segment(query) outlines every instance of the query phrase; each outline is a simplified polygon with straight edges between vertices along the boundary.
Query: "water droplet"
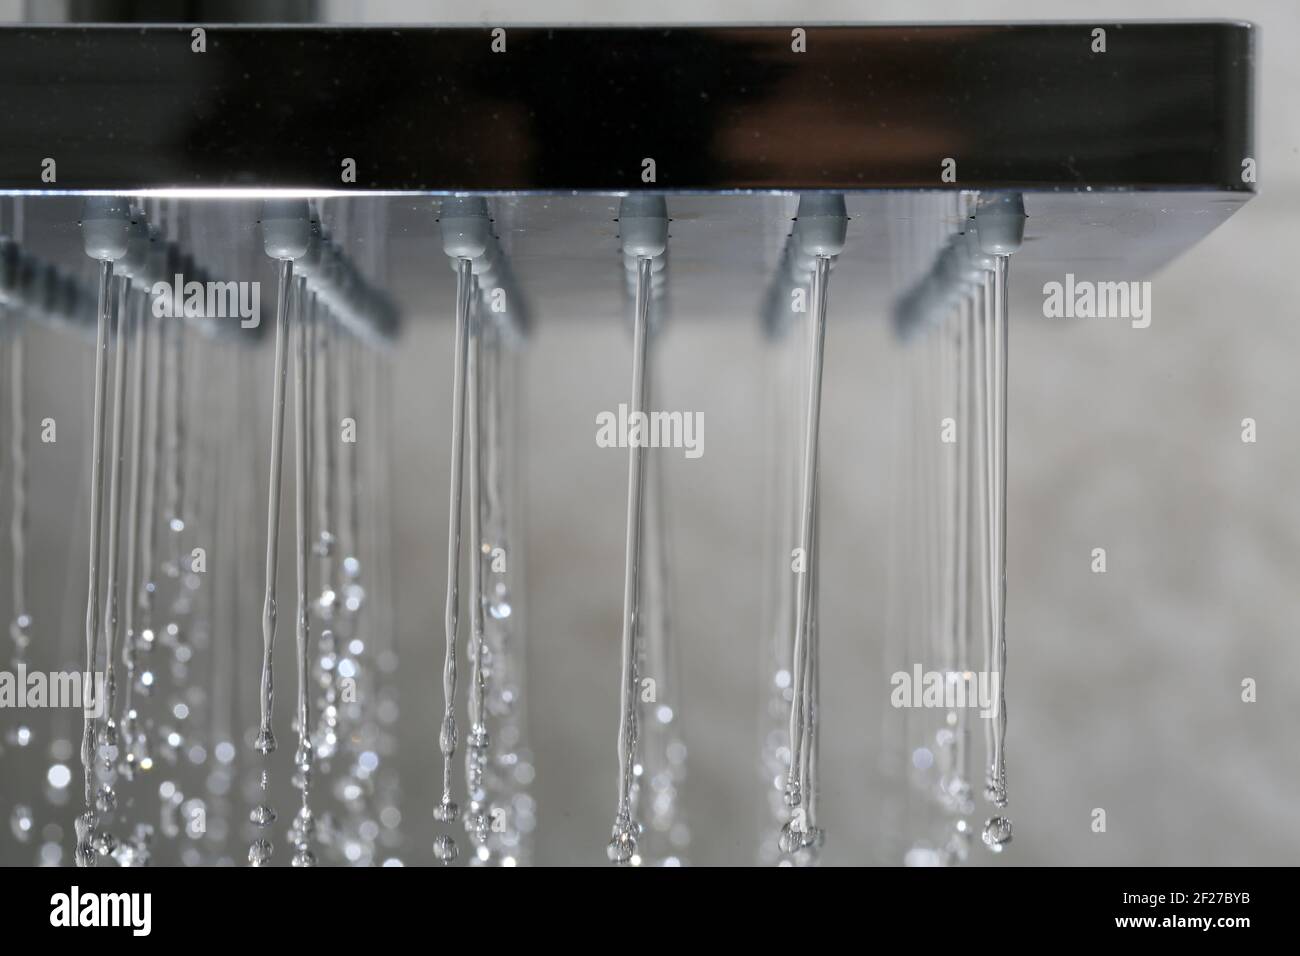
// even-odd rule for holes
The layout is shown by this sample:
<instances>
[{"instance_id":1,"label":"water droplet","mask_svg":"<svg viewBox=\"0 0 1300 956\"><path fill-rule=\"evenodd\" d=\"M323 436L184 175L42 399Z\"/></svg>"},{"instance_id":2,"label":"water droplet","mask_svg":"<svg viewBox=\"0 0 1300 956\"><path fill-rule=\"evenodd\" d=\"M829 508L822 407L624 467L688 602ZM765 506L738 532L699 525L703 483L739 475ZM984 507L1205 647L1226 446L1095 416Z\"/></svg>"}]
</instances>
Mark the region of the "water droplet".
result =
<instances>
[{"instance_id":1,"label":"water droplet","mask_svg":"<svg viewBox=\"0 0 1300 956\"><path fill-rule=\"evenodd\" d=\"M334 535L327 531L322 531L314 545L313 550L314 554L319 557L327 557L331 555L334 549L335 539Z\"/></svg>"},{"instance_id":2,"label":"water droplet","mask_svg":"<svg viewBox=\"0 0 1300 956\"><path fill-rule=\"evenodd\" d=\"M30 643L30 639L32 620L29 615L21 614L10 625L10 635L18 650L22 650L28 647Z\"/></svg>"},{"instance_id":3,"label":"water droplet","mask_svg":"<svg viewBox=\"0 0 1300 956\"><path fill-rule=\"evenodd\" d=\"M490 833L490 822L486 813L479 809L472 809L466 812L464 819L465 830L476 844L486 843Z\"/></svg>"},{"instance_id":4,"label":"water droplet","mask_svg":"<svg viewBox=\"0 0 1300 956\"><path fill-rule=\"evenodd\" d=\"M259 839L252 842L250 845L248 857L250 865L257 867L263 866L270 860L272 853L272 845L270 841L263 839Z\"/></svg>"},{"instance_id":5,"label":"water droplet","mask_svg":"<svg viewBox=\"0 0 1300 956\"><path fill-rule=\"evenodd\" d=\"M65 764L59 763L52 765L47 773L47 780L50 786L56 790L63 790L68 786L71 780L71 771Z\"/></svg>"},{"instance_id":6,"label":"water droplet","mask_svg":"<svg viewBox=\"0 0 1300 956\"><path fill-rule=\"evenodd\" d=\"M458 849L452 837L444 834L437 837L433 844L433 852L436 859L444 864L448 864L455 860L458 854Z\"/></svg>"},{"instance_id":7,"label":"water droplet","mask_svg":"<svg viewBox=\"0 0 1300 956\"><path fill-rule=\"evenodd\" d=\"M274 810L266 804L259 804L250 811L250 821L258 827L266 827L272 824L275 820L277 816Z\"/></svg>"},{"instance_id":8,"label":"water droplet","mask_svg":"<svg viewBox=\"0 0 1300 956\"><path fill-rule=\"evenodd\" d=\"M1013 828L1011 820L1000 816L994 816L985 823L982 838L985 845L994 852L1001 852L1012 839Z\"/></svg>"},{"instance_id":9,"label":"water droplet","mask_svg":"<svg viewBox=\"0 0 1300 956\"><path fill-rule=\"evenodd\" d=\"M607 847L607 855L610 861L619 864L626 864L631 862L637 851L637 840L638 826L626 819L616 822L612 830L612 837Z\"/></svg>"},{"instance_id":10,"label":"water droplet","mask_svg":"<svg viewBox=\"0 0 1300 956\"><path fill-rule=\"evenodd\" d=\"M29 840L33 829L35 825L32 811L30 807L23 805L16 805L10 817L11 830L18 841L25 843Z\"/></svg>"},{"instance_id":11,"label":"water droplet","mask_svg":"<svg viewBox=\"0 0 1300 956\"><path fill-rule=\"evenodd\" d=\"M150 861L150 856L146 842L137 838L121 840L113 853L113 857L120 867L126 868L142 866L146 866Z\"/></svg>"},{"instance_id":12,"label":"water droplet","mask_svg":"<svg viewBox=\"0 0 1300 956\"><path fill-rule=\"evenodd\" d=\"M438 805L434 808L433 813L434 819L442 823L448 823L453 822L459 817L459 806L448 796L444 796Z\"/></svg>"},{"instance_id":13,"label":"water droplet","mask_svg":"<svg viewBox=\"0 0 1300 956\"><path fill-rule=\"evenodd\" d=\"M960 815L968 814L974 811L974 802L971 798L971 787L968 781L959 775L945 776L940 785L940 797L942 802L952 813Z\"/></svg>"},{"instance_id":14,"label":"water droplet","mask_svg":"<svg viewBox=\"0 0 1300 956\"><path fill-rule=\"evenodd\" d=\"M795 852L803 846L803 831L796 826L794 821L787 821L782 827L778 839L778 846L782 853L789 854Z\"/></svg>"},{"instance_id":15,"label":"water droplet","mask_svg":"<svg viewBox=\"0 0 1300 956\"><path fill-rule=\"evenodd\" d=\"M315 821L311 809L305 805L298 810L290 829L290 839L294 846L300 850L307 848L315 831Z\"/></svg>"},{"instance_id":16,"label":"water droplet","mask_svg":"<svg viewBox=\"0 0 1300 956\"><path fill-rule=\"evenodd\" d=\"M944 855L947 863L962 863L967 860L972 843L972 830L968 822L962 818L954 822L953 829L944 848Z\"/></svg>"},{"instance_id":17,"label":"water droplet","mask_svg":"<svg viewBox=\"0 0 1300 956\"><path fill-rule=\"evenodd\" d=\"M466 744L469 748L479 751L486 751L490 744L490 736L485 726L481 724L473 724L467 736ZM483 758L487 754L481 754Z\"/></svg>"},{"instance_id":18,"label":"water droplet","mask_svg":"<svg viewBox=\"0 0 1300 956\"><path fill-rule=\"evenodd\" d=\"M344 606L348 611L353 612L359 611L365 601L365 591L360 585L352 584L344 588Z\"/></svg>"}]
</instances>

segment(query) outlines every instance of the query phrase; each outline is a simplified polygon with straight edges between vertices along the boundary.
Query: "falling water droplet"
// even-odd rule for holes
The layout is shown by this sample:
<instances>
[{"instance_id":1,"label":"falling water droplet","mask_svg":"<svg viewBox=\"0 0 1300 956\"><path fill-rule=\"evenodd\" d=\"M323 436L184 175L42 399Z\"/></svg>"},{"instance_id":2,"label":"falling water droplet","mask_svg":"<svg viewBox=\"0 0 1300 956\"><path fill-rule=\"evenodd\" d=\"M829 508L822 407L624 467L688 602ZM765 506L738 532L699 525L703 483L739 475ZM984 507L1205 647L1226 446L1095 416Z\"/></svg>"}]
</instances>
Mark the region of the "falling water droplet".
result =
<instances>
[{"instance_id":1,"label":"falling water droplet","mask_svg":"<svg viewBox=\"0 0 1300 956\"><path fill-rule=\"evenodd\" d=\"M436 859L444 864L448 864L454 861L458 855L458 850L454 840L449 836L445 834L439 836L434 840L433 847L433 852Z\"/></svg>"},{"instance_id":2,"label":"falling water droplet","mask_svg":"<svg viewBox=\"0 0 1300 956\"><path fill-rule=\"evenodd\" d=\"M1001 816L994 816L985 822L982 838L985 845L993 852L1000 853L1012 839L1013 828L1010 820Z\"/></svg>"},{"instance_id":3,"label":"falling water droplet","mask_svg":"<svg viewBox=\"0 0 1300 956\"><path fill-rule=\"evenodd\" d=\"M19 804L14 807L10 819L11 832L19 842L25 843L29 841L35 825L34 817L31 808L25 805Z\"/></svg>"},{"instance_id":4,"label":"falling water droplet","mask_svg":"<svg viewBox=\"0 0 1300 956\"><path fill-rule=\"evenodd\" d=\"M949 863L964 863L968 858L972 842L972 830L970 824L964 819L958 819L954 823L947 842L944 847L943 854Z\"/></svg>"},{"instance_id":5,"label":"falling water droplet","mask_svg":"<svg viewBox=\"0 0 1300 956\"><path fill-rule=\"evenodd\" d=\"M639 827L633 822L627 819L620 819L613 826L611 839L607 847L607 856L610 861L619 864L629 864L637 853Z\"/></svg>"},{"instance_id":6,"label":"falling water droplet","mask_svg":"<svg viewBox=\"0 0 1300 956\"><path fill-rule=\"evenodd\" d=\"M277 816L274 810L270 807L264 804L259 804L250 811L250 822L262 829L269 826L276 820Z\"/></svg>"},{"instance_id":7,"label":"falling water droplet","mask_svg":"<svg viewBox=\"0 0 1300 956\"><path fill-rule=\"evenodd\" d=\"M466 811L464 818L464 828L476 845L480 845L486 842L490 834L490 821L487 813L476 807Z\"/></svg>"},{"instance_id":8,"label":"falling water droplet","mask_svg":"<svg viewBox=\"0 0 1300 956\"><path fill-rule=\"evenodd\" d=\"M794 853L803 846L804 832L798 825L798 820L792 819L783 824L779 834L778 843L781 852L788 854Z\"/></svg>"},{"instance_id":9,"label":"falling water droplet","mask_svg":"<svg viewBox=\"0 0 1300 956\"><path fill-rule=\"evenodd\" d=\"M250 845L248 857L250 865L257 867L265 865L271 858L273 848L271 842L265 839L256 839Z\"/></svg>"},{"instance_id":10,"label":"falling water droplet","mask_svg":"<svg viewBox=\"0 0 1300 956\"><path fill-rule=\"evenodd\" d=\"M332 555L335 541L334 535L327 531L321 531L317 540L313 547L315 555L322 558L328 557Z\"/></svg>"},{"instance_id":11,"label":"falling water droplet","mask_svg":"<svg viewBox=\"0 0 1300 956\"><path fill-rule=\"evenodd\" d=\"M29 647L32 624L31 616L24 614L19 614L11 624L10 629L10 635L17 649L23 650Z\"/></svg>"},{"instance_id":12,"label":"falling water droplet","mask_svg":"<svg viewBox=\"0 0 1300 956\"><path fill-rule=\"evenodd\" d=\"M97 792L95 804L98 812L102 814L110 814L116 807L117 803L116 794L112 786L106 783L101 783Z\"/></svg>"},{"instance_id":13,"label":"falling water droplet","mask_svg":"<svg viewBox=\"0 0 1300 956\"><path fill-rule=\"evenodd\" d=\"M455 821L459 816L459 806L448 796L444 796L439 803L434 807L433 814L436 821L443 823L450 823Z\"/></svg>"}]
</instances>

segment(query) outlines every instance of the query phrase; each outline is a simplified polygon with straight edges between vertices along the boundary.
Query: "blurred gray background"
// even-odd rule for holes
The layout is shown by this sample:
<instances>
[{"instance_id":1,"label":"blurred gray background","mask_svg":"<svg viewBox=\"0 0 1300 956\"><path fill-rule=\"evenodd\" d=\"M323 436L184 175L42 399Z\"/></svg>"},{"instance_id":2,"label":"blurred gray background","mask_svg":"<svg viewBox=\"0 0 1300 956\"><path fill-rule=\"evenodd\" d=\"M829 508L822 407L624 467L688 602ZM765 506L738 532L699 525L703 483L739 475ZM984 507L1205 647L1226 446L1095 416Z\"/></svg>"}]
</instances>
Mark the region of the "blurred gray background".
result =
<instances>
[{"instance_id":1,"label":"blurred gray background","mask_svg":"<svg viewBox=\"0 0 1300 956\"><path fill-rule=\"evenodd\" d=\"M668 22L787 22L1183 18L1241 18L1259 25L1256 136L1261 194L1201 243L1153 277L1154 322L1140 332L1112 319L1057 324L1040 318L1038 290L1018 288L1011 330L1008 540L1009 758L1015 842L998 864L1294 864L1300 851L1293 797L1300 789L1297 620L1300 616L1300 421L1300 339L1292 262L1300 194L1300 9L1290 2L906 3L750 3L740 6L663 0L653 14ZM537 765L536 860L554 864L601 863L613 812L626 458L591 441L595 413L628 400L630 359L616 257L607 276L568 290L557 281L530 291L538 324L524 363L529 728ZM690 759L683 806L695 839L686 855L693 864L750 864L771 833L757 762L761 695L762 479L762 341L754 318L768 258L780 247L782 206L774 199L772 231L737 247L727 286L745 293L704 303L678 294L657 358L663 407L704 411L707 453L697 462L666 456L674 606L682 679L679 695ZM898 357L881 311L833 291L823 411L822 808L827 863L899 862L882 831L901 792L880 770L899 733L897 718L881 719L895 663L885 661ZM433 732L440 709L452 277L441 260L421 275L416 240L399 236L384 281L426 291L427 313L413 315L394 366L397 447L392 461L404 828L408 862L429 862L439 762ZM468 6L333 2L322 5L331 20L372 22L642 22L644 7L605 3L499 3ZM74 425L60 464L33 481L34 599L50 609L83 586L75 560L71 586L50 571L69 562L67 505L85 470ZM53 341L33 346L30 404L76 417L86 388L68 389L69 345ZM291 685L291 639L280 642L281 686ZM1090 573L1092 548L1107 548L1108 574ZM1258 443L1241 443L1242 418L1257 419ZM7 833L0 833L0 860L21 862ZM1258 681L1258 703L1240 702L1244 677ZM1107 809L1107 833L1092 833L1090 812ZM0 16L21 18L25 4L0 3ZM236 637L259 641L256 615ZM683 254L672 269L694 268Z\"/></svg>"}]
</instances>

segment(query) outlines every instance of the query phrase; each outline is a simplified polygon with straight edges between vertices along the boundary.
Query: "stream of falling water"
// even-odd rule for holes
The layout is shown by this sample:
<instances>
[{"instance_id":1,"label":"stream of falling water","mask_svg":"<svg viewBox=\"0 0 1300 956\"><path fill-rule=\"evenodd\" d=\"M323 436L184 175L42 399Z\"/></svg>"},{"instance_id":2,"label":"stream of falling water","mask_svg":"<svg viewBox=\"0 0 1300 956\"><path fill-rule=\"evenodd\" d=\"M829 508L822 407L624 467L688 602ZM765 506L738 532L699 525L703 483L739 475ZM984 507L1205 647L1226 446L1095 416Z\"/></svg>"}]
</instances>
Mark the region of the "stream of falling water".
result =
<instances>
[{"instance_id":1,"label":"stream of falling water","mask_svg":"<svg viewBox=\"0 0 1300 956\"><path fill-rule=\"evenodd\" d=\"M607 854L612 863L626 864L633 862L636 855L640 829L633 816L634 767L638 736L637 671L640 586L641 540L644 511L645 448L640 443L629 440L629 466L621 664L620 699L617 751L619 765L616 812ZM653 262L649 256L639 256L636 261L636 282L631 416L640 416L649 409L649 380L646 370L649 315Z\"/></svg>"},{"instance_id":2,"label":"stream of falling water","mask_svg":"<svg viewBox=\"0 0 1300 956\"><path fill-rule=\"evenodd\" d=\"M86 635L85 676L96 673L99 648L99 571L101 519L104 478L103 450L106 408L108 335L112 320L112 299L113 265L111 257L100 259L91 454L89 560L85 631ZM83 768L85 812L77 819L76 863L82 867L95 866L96 860L95 833L98 821L95 809L95 764L96 720L91 707L85 707L80 758Z\"/></svg>"},{"instance_id":3,"label":"stream of falling water","mask_svg":"<svg viewBox=\"0 0 1300 956\"><path fill-rule=\"evenodd\" d=\"M26 580L27 570L27 456L26 437L27 391L24 374L25 351L23 334L19 330L8 342L9 355L11 495L10 533L12 614L8 631L11 641L10 670L16 674L25 664L33 633L33 623L29 609ZM15 779L25 779L30 772L35 731L24 721L8 731L0 741L0 748L11 745L17 749L8 759ZM28 793L23 793L16 798L8 819L11 832L20 843L27 843L37 831L37 815ZM20 247L24 237L24 199L16 196L11 203L12 219L10 234L13 242ZM15 322L18 316L7 307L0 308L0 321ZM4 212L0 203L0 218Z\"/></svg>"},{"instance_id":4,"label":"stream of falling water","mask_svg":"<svg viewBox=\"0 0 1300 956\"><path fill-rule=\"evenodd\" d=\"M453 384L453 409L451 443L451 468L449 500L447 591L445 613L445 654L443 672L444 709L439 734L439 744L442 757L442 796L434 810L434 817L439 823L450 824L459 818L459 808L452 798L452 768L457 747L457 727L455 717L457 674L456 652L459 608L459 578L465 420L473 275L471 259L462 257L457 259L456 315ZM451 863L459 853L454 838L445 833L436 837L433 850L439 862Z\"/></svg>"},{"instance_id":5,"label":"stream of falling water","mask_svg":"<svg viewBox=\"0 0 1300 956\"><path fill-rule=\"evenodd\" d=\"M288 359L289 308L293 273L292 259L281 259L279 263L276 315L274 371L271 417L271 448L270 453L264 602L262 615L263 651L260 686L260 725L255 744L256 751L266 760L277 748L272 726L273 702L273 653L276 628L276 608L285 395ZM264 797L250 812L250 822L262 829L269 828L277 816L269 801L269 761L263 763L259 784ZM274 844L265 837L258 837L251 843L248 854L250 865L261 866L270 861Z\"/></svg>"},{"instance_id":6,"label":"stream of falling water","mask_svg":"<svg viewBox=\"0 0 1300 956\"><path fill-rule=\"evenodd\" d=\"M337 680L346 676L345 658L339 646L337 629L340 625L340 587L336 573L336 534L331 530L337 526L335 489L337 476L336 455L332 423L335 419L336 389L340 391L346 368L340 360L335 368L332 317L314 293L311 297L308 324L311 333L307 388L311 406L309 428L313 428L311 466L318 526L311 552L317 559L319 578L318 592L313 604L319 625L315 661L317 691L316 722L311 739L313 758L320 773L327 774L339 745L340 721Z\"/></svg>"},{"instance_id":7,"label":"stream of falling water","mask_svg":"<svg viewBox=\"0 0 1300 956\"><path fill-rule=\"evenodd\" d=\"M470 527L468 552L470 572L470 636L468 644L470 671L468 712L469 726L466 738L466 788L468 804L464 824L476 851L487 844L491 822L484 790L484 776L490 743L486 721L485 620L485 599L483 577L483 504L482 341L482 323L480 315L472 314L470 320L466 381L467 405L469 508ZM471 298L477 304L478 296L476 289Z\"/></svg>"},{"instance_id":8,"label":"stream of falling water","mask_svg":"<svg viewBox=\"0 0 1300 956\"><path fill-rule=\"evenodd\" d=\"M117 724L114 717L116 698L116 659L121 640L119 625L120 580L119 575L119 542L122 520L122 485L124 408L126 396L128 326L130 321L131 283L129 276L122 276L120 282L114 349L112 432L108 514L106 600L103 616L106 667L104 708L97 749L101 764L98 771L101 778L96 795L96 810L101 816L101 827L96 840L96 849L103 856L111 855L117 846L116 838L102 826L103 820L115 811L117 798L114 785L119 747Z\"/></svg>"},{"instance_id":9,"label":"stream of falling water","mask_svg":"<svg viewBox=\"0 0 1300 956\"><path fill-rule=\"evenodd\" d=\"M291 840L295 848L291 864L296 867L315 866L316 858L311 846L314 823L310 800L314 753L311 741L311 726L308 688L312 681L310 669L310 616L308 598L308 575L311 455L310 432L312 418L309 403L309 384L311 353L309 349L308 295L305 278L299 278L297 286L297 347L294 364L295 394L295 467L297 605L296 615L297 689L296 725L298 744L294 759L296 778L302 801L291 831Z\"/></svg>"},{"instance_id":10,"label":"stream of falling water","mask_svg":"<svg viewBox=\"0 0 1300 956\"><path fill-rule=\"evenodd\" d=\"M160 316L154 324L156 334L151 337L153 348L151 353L141 353L147 367L146 408L145 451L141 463L143 470L139 529L138 592L135 599L138 622L135 644L138 676L133 683L133 692L142 699L132 707L136 710L136 729L131 742L134 758L131 762L137 771L148 772L154 768L155 716L151 709L144 709L145 698L154 693L157 669L150 659L157 645L155 610L158 587L158 521L157 507L162 469L163 399L165 342L169 332L169 322ZM142 658L145 665L142 670L138 666Z\"/></svg>"},{"instance_id":11,"label":"stream of falling water","mask_svg":"<svg viewBox=\"0 0 1300 956\"><path fill-rule=\"evenodd\" d=\"M757 853L758 863L771 866L782 859L782 850L770 837L770 827L781 828L788 816L783 794L790 753L788 733L790 708L793 698L791 668L796 576L790 573L791 543L797 541L799 516L799 456L790 454L790 449L802 447L801 420L797 410L806 398L806 363L799 347L793 300L806 296L807 277L800 261L797 237L792 233L785 240L774 281L769 288L762 318L765 341L765 360L768 425L765 453L765 525L768 529L764 561L770 577L763 589L763 651L761 663L766 683L761 712L760 778L766 796Z\"/></svg>"},{"instance_id":12,"label":"stream of falling water","mask_svg":"<svg viewBox=\"0 0 1300 956\"><path fill-rule=\"evenodd\" d=\"M990 457L994 464L990 507L995 515L990 536L993 543L991 564L995 577L990 592L992 615L992 658L988 671L999 676L995 709L996 730L985 792L986 799L999 809L1008 804L1005 748L1007 723L1006 702L1006 566L1007 372L1008 350L1007 295L1008 259L1007 255L997 255L993 282L992 328L989 342L992 370L990 381L991 406L994 410L991 427ZM1008 817L996 814L985 823L982 840L991 850L1000 851L1012 838L1012 823Z\"/></svg>"},{"instance_id":13,"label":"stream of falling water","mask_svg":"<svg viewBox=\"0 0 1300 956\"><path fill-rule=\"evenodd\" d=\"M644 795L646 821L640 855L646 865L681 866L686 864L685 852L691 840L680 798L685 781L687 750L681 731L682 717L681 683L675 650L670 581L669 513L666 502L665 455L652 455L647 465L645 497L645 558L638 673L655 679L656 692L641 720L642 735L638 792ZM652 327L647 348L654 348L660 329ZM652 380L650 395L659 394Z\"/></svg>"},{"instance_id":14,"label":"stream of falling water","mask_svg":"<svg viewBox=\"0 0 1300 956\"><path fill-rule=\"evenodd\" d=\"M516 449L518 363L514 361L518 343L507 338L519 336L502 323L485 321L479 326L482 339L482 389L484 397L484 479L483 556L488 582L485 586L484 677L487 686L486 709L493 722L491 757L484 773L485 807L489 808L489 834L487 846L478 848L477 862L514 866L531 862L531 834L535 821L535 803L529 791L534 772L526 725L524 615L522 592L522 550L519 539L519 508L515 490L519 464Z\"/></svg>"},{"instance_id":15,"label":"stream of falling water","mask_svg":"<svg viewBox=\"0 0 1300 956\"><path fill-rule=\"evenodd\" d=\"M915 839L904 856L910 866L965 862L972 842L975 780L970 721L978 714L984 723L985 769L983 795L998 811L1006 807L1006 625L1007 367L1008 363L1007 266L1023 235L1024 211L1018 194L964 195L942 213L937 247L926 242L915 256L930 263L896 307L896 327L905 340L919 339L911 349L908 440L902 560L914 571L906 612L897 619L906 630L909 661L939 661L943 695L937 707L902 716L911 780L923 802L920 822L907 824ZM985 820L981 841L994 853L1003 851L1014 835L1010 817L1000 812ZM983 657L981 672L974 671L976 639ZM948 232L954 222L961 223L960 232Z\"/></svg>"},{"instance_id":16,"label":"stream of falling water","mask_svg":"<svg viewBox=\"0 0 1300 956\"><path fill-rule=\"evenodd\" d=\"M121 728L121 742L123 757L119 767L127 782L133 779L137 762L137 715L134 702L139 648L138 614L141 604L139 596L140 560L139 554L142 536L142 499L145 483L143 477L145 458L144 428L145 422L145 386L149 355L149 314L146 297L141 296L133 329L136 356L131 383L131 476L127 496L127 531L123 621L124 633L123 661L125 668Z\"/></svg>"},{"instance_id":17,"label":"stream of falling water","mask_svg":"<svg viewBox=\"0 0 1300 956\"><path fill-rule=\"evenodd\" d=\"M816 256L812 286L811 309L812 318L801 495L801 513L796 573L798 577L795 596L795 622L791 670L793 690L789 725L790 759L785 788L785 799L791 815L781 830L779 842L783 852L792 854L802 849L817 847L824 837L813 818L815 803L811 755L815 726L813 699L812 604L814 600L815 556L814 548L818 468L818 449L826 316L826 289L830 268L829 256Z\"/></svg>"}]
</instances>

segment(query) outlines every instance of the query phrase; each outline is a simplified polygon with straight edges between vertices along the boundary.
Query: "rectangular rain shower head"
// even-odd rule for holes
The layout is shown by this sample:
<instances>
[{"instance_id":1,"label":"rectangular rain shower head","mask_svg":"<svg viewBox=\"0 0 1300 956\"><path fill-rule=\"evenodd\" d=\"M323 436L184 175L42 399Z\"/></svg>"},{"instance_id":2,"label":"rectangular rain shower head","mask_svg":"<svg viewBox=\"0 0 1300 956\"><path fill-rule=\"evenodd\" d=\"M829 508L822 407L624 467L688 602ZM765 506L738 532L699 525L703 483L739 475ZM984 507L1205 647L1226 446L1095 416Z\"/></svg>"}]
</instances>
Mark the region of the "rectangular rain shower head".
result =
<instances>
[{"instance_id":1,"label":"rectangular rain shower head","mask_svg":"<svg viewBox=\"0 0 1300 956\"><path fill-rule=\"evenodd\" d=\"M651 863L855 860L844 780L866 759L839 740L843 700L885 702L889 687L846 691L843 658L865 625L892 664L973 700L898 719L903 752L884 788L910 807L876 844L890 862L961 863L980 840L996 855L1012 840L1007 744L1007 581L1009 316L1017 303L1151 324L1145 279L1213 230L1254 195L1253 28L1246 23L1142 23L897 26L569 27L98 26L0 27L0 382L7 552L11 667L78 675L86 707L2 728L0 797L15 808L5 861L93 864ZM754 796L753 834L722 813L687 824L687 743L696 739L709 794L736 784ZM884 481L878 418L898 429L889 506L895 550L842 517ZM692 667L758 658L760 677L734 667L703 694ZM862 569L888 566L890 613L876 615ZM759 730L733 740L742 708Z\"/></svg>"},{"instance_id":2,"label":"rectangular rain shower head","mask_svg":"<svg viewBox=\"0 0 1300 956\"><path fill-rule=\"evenodd\" d=\"M869 233L850 247L886 266L897 245L881 241L899 214L883 191L1034 191L1023 267L1036 281L1040 265L1071 265L1082 279L1123 264L1144 277L1217 226L1254 193L1253 30L1247 23L1148 23L1113 24L615 28L390 28L189 26L0 28L0 86L10 106L6 135L0 143L0 192L43 194L99 192L225 198L283 192L312 196L488 194L515 212L501 239L516 260L547 259L546 271L580 283L609 244L615 202L561 196L655 191L675 195L673 220L717 221L697 260L707 274L738 238L757 236L772 204L684 197L825 190L851 193L852 229ZM573 221L563 245L535 226Z\"/></svg>"},{"instance_id":3,"label":"rectangular rain shower head","mask_svg":"<svg viewBox=\"0 0 1300 956\"><path fill-rule=\"evenodd\" d=\"M9 98L10 116L0 154L0 187L22 191L278 189L335 192L566 192L909 189L1164 190L1250 192L1240 173L1251 148L1253 33L1247 23L1197 23L651 28L458 28L208 27L199 39L191 27L0 28L0 86ZM56 143L64 150L56 181L41 178L41 164ZM956 160L956 176L941 178L943 160ZM355 177L341 179L341 163L354 159Z\"/></svg>"}]
</instances>

